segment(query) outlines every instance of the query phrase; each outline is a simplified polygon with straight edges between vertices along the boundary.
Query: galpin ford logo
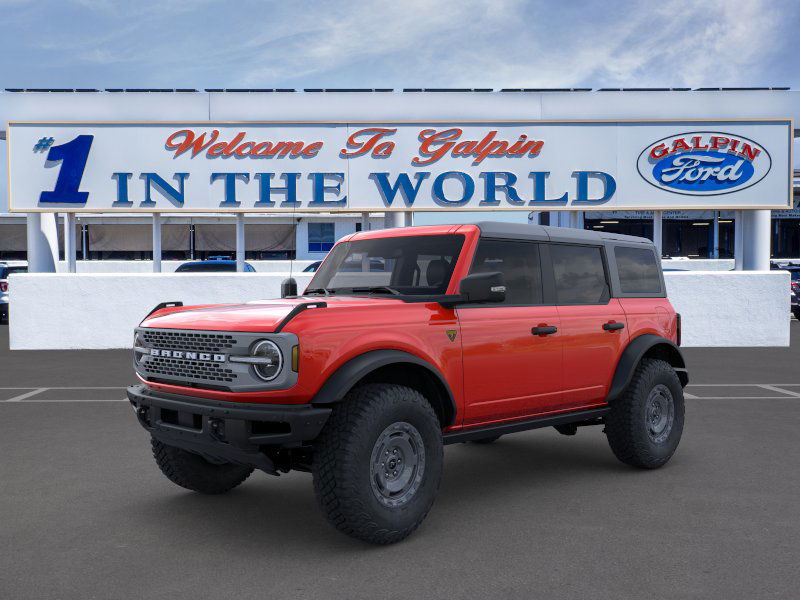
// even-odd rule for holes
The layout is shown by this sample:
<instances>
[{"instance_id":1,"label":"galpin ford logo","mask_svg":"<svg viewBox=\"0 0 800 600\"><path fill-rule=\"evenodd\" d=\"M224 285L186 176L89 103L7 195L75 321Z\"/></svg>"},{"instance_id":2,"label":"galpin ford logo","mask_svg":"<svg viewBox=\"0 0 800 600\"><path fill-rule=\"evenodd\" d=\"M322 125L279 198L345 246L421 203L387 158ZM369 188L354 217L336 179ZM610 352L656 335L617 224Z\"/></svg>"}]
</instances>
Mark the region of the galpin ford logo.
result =
<instances>
[{"instance_id":1,"label":"galpin ford logo","mask_svg":"<svg viewBox=\"0 0 800 600\"><path fill-rule=\"evenodd\" d=\"M726 194L752 186L765 177L771 168L771 158L765 148L752 140L734 134L717 132L689 132L662 139L645 148L639 157L637 166L640 174L648 183L662 190L680 194L701 196Z\"/></svg>"}]
</instances>

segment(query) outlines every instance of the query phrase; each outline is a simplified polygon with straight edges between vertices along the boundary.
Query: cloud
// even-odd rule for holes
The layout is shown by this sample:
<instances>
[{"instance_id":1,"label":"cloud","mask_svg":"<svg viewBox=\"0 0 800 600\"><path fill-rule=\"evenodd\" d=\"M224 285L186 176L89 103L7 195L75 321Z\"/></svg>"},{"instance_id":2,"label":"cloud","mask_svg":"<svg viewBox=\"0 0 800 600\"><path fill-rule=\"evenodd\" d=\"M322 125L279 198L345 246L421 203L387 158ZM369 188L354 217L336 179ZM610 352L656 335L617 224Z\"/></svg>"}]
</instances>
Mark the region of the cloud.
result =
<instances>
[{"instance_id":1,"label":"cloud","mask_svg":"<svg viewBox=\"0 0 800 600\"><path fill-rule=\"evenodd\" d=\"M299 2L244 0L226 4L204 0L146 0L122 4L108 0L40 1L6 11L15 24L0 41L0 49L19 57L0 64L0 73L8 85L56 86L193 87L559 87L738 86L771 84L800 84L794 58L798 48L791 26L800 20L800 5L791 0L751 0L747 2L675 0L661 2L585 0L580 2L536 0L395 0L391 2L315 0Z\"/></svg>"}]
</instances>

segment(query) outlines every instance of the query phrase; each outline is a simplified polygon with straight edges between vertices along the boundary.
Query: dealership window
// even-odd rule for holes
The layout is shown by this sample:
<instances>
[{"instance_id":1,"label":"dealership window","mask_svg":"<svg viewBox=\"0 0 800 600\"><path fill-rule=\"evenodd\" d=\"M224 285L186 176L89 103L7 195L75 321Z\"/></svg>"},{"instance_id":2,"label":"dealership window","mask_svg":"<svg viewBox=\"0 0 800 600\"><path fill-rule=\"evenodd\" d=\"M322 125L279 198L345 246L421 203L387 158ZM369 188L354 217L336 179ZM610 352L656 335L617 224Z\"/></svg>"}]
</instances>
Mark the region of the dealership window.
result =
<instances>
[{"instance_id":1,"label":"dealership window","mask_svg":"<svg viewBox=\"0 0 800 600\"><path fill-rule=\"evenodd\" d=\"M27 232L25 222L17 223L0 224L0 261L5 260L24 260L27 256Z\"/></svg>"},{"instance_id":2,"label":"dealership window","mask_svg":"<svg viewBox=\"0 0 800 600\"><path fill-rule=\"evenodd\" d=\"M308 252L327 252L333 247L335 240L335 227L334 223L313 223L308 223Z\"/></svg>"},{"instance_id":3,"label":"dealership window","mask_svg":"<svg viewBox=\"0 0 800 600\"><path fill-rule=\"evenodd\" d=\"M558 244L550 245L550 252L552 259L555 279L557 300L559 304L597 304L607 301L609 293L601 251L599 247Z\"/></svg>"},{"instance_id":4,"label":"dealership window","mask_svg":"<svg viewBox=\"0 0 800 600\"><path fill-rule=\"evenodd\" d=\"M773 219L772 252L772 256L776 258L796 258L800 257L800 219Z\"/></svg>"},{"instance_id":5,"label":"dealership window","mask_svg":"<svg viewBox=\"0 0 800 600\"><path fill-rule=\"evenodd\" d=\"M286 259L295 258L295 224L245 224L245 258L251 260ZM195 259L207 259L212 256L222 256L233 259L236 251L236 229L233 223L228 224L198 223L194 225L194 235Z\"/></svg>"},{"instance_id":6,"label":"dealership window","mask_svg":"<svg viewBox=\"0 0 800 600\"><path fill-rule=\"evenodd\" d=\"M502 273L506 287L506 293L504 304L513 305L524 305L539 304L543 303L542 281L538 245L534 243L493 240L481 240L472 264L471 273L497 272Z\"/></svg>"},{"instance_id":7,"label":"dealership window","mask_svg":"<svg viewBox=\"0 0 800 600\"><path fill-rule=\"evenodd\" d=\"M622 293L651 293L658 294L662 293L660 276L655 254L652 249L646 248L620 247L614 249L621 289Z\"/></svg>"}]
</instances>

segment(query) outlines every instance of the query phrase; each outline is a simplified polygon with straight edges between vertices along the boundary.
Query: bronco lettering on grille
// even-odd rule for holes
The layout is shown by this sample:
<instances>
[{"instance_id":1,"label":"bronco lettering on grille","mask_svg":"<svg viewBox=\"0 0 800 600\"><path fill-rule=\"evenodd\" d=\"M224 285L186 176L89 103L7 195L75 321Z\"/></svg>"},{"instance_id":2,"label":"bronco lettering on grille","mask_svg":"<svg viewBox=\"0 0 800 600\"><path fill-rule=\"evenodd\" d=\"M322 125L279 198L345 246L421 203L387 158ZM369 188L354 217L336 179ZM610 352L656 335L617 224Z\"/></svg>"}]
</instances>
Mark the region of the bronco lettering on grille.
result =
<instances>
[{"instance_id":1,"label":"bronco lettering on grille","mask_svg":"<svg viewBox=\"0 0 800 600\"><path fill-rule=\"evenodd\" d=\"M195 360L213 362L226 362L227 358L225 354L216 354L199 352L183 351L165 350L154 348L150 350L150 356L172 358L188 360Z\"/></svg>"}]
</instances>

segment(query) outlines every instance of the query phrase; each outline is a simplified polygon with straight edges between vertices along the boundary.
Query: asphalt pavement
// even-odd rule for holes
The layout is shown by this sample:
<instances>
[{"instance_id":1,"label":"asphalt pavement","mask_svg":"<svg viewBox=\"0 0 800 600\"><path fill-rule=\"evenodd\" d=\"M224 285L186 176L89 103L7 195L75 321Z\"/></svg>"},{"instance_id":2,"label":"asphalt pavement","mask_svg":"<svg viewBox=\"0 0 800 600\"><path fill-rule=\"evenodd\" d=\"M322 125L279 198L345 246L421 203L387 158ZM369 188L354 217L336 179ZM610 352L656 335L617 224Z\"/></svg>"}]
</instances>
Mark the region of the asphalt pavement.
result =
<instances>
[{"instance_id":1,"label":"asphalt pavement","mask_svg":"<svg viewBox=\"0 0 800 600\"><path fill-rule=\"evenodd\" d=\"M510 435L491 445L461 444L447 447L441 492L427 520L409 540L389 547L374 547L343 536L327 525L316 506L309 474L293 473L276 478L257 473L232 493L212 498L175 487L159 473L150 455L148 439L124 398L124 387L133 380L129 351L8 352L7 326L0 329L0 597L12 599L245 598L383 599L534 598L628 599L661 598L780 599L799 597L800 525L796 509L799 492L797 431L800 420L800 324L793 322L791 349L685 349L691 376L683 441L672 461L659 471L638 471L616 462L599 427L584 428L571 438L549 429Z\"/></svg>"}]
</instances>

